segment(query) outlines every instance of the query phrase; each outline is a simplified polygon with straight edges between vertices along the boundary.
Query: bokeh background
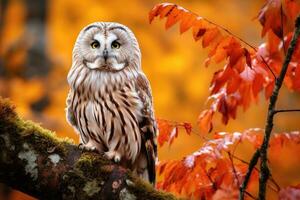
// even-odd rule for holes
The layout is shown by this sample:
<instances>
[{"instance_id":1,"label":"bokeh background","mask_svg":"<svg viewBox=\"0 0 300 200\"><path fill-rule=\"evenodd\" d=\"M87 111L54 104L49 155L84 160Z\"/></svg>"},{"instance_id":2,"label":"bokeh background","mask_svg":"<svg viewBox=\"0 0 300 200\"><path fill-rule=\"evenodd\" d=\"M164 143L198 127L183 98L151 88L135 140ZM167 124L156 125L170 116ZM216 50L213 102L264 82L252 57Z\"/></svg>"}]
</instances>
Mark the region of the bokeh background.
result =
<instances>
[{"instance_id":1,"label":"bokeh background","mask_svg":"<svg viewBox=\"0 0 300 200\"><path fill-rule=\"evenodd\" d=\"M151 83L154 99L154 105L157 118L165 119L182 122L191 122L196 126L198 114L206 107L206 101L209 94L209 84L214 71L223 66L212 64L209 68L205 68L203 63L207 52L201 48L200 43L195 43L190 32L180 35L176 26L166 31L162 22L155 21L150 25L148 21L148 13L153 6L162 1L150 0L132 0L128 1L114 0L107 1L97 0L1 0L0 15L0 95L11 99L17 107L17 111L23 118L32 120L39 123L43 126L56 132L59 137L70 137L78 144L78 137L67 123L65 119L65 101L68 90L66 77L71 64L71 57L73 45L80 30L88 24L97 21L114 21L125 24L133 30L139 42L141 48L143 69ZM261 27L255 17L264 3L264 0L187 0L185 1L171 1L191 10L225 27L237 35L255 46L259 45L263 40L260 36ZM260 101L244 113L241 109L238 113L238 119L229 122L227 126L223 126L219 117L214 120L214 131L240 131L253 127L264 127L267 107L267 103L262 96ZM203 141L196 133L188 136L182 131L177 139L171 147L165 146L159 149L159 160L178 159L191 153L199 148ZM300 179L299 168L300 160L290 155L297 152L284 152L279 155L272 157L276 173L275 178L281 184L291 183L290 176ZM275 121L275 132L299 130L299 114L281 114ZM292 94L284 89L280 95L279 107L299 107L300 94ZM0 199L33 199L28 196L2 186L2 195ZM253 150L245 147L238 152L247 158ZM280 156L291 156L288 162L280 163Z\"/></svg>"}]
</instances>

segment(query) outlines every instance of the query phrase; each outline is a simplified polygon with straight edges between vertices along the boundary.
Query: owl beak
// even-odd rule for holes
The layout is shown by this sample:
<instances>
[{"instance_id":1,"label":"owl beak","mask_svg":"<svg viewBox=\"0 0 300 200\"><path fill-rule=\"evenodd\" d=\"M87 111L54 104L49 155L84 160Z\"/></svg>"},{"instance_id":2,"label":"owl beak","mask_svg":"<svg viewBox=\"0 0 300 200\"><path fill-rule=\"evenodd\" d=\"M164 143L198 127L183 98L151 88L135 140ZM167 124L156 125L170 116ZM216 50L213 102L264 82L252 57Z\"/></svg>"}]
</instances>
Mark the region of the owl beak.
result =
<instances>
[{"instance_id":1,"label":"owl beak","mask_svg":"<svg viewBox=\"0 0 300 200\"><path fill-rule=\"evenodd\" d=\"M104 49L103 52L103 57L105 61L105 63L108 57L108 53L107 49Z\"/></svg>"}]
</instances>

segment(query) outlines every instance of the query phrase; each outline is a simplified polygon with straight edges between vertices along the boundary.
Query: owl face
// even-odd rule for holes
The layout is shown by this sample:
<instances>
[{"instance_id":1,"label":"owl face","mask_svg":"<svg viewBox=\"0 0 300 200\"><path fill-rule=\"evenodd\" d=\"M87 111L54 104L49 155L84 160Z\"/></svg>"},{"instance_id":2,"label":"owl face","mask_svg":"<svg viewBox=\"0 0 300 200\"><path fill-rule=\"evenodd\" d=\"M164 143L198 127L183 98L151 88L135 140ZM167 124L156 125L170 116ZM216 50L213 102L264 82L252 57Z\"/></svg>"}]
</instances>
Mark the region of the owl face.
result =
<instances>
[{"instance_id":1,"label":"owl face","mask_svg":"<svg viewBox=\"0 0 300 200\"><path fill-rule=\"evenodd\" d=\"M109 72L118 72L123 70L128 67L132 67L139 68L140 64L140 52L138 44L136 39L133 33L125 26L117 23L103 22L96 22L85 27L80 33L75 44L73 52L73 60L80 61L86 67L92 70L102 71Z\"/></svg>"}]
</instances>

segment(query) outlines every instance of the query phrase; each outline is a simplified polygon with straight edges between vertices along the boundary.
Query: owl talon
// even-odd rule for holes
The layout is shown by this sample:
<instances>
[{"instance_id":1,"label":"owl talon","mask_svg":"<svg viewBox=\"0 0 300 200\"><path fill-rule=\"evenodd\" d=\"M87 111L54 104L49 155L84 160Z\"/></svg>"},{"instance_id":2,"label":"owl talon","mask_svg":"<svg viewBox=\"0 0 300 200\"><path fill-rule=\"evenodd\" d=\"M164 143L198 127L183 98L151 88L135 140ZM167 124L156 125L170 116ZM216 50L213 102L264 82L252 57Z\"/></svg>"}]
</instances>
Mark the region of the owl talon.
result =
<instances>
[{"instance_id":1,"label":"owl talon","mask_svg":"<svg viewBox=\"0 0 300 200\"><path fill-rule=\"evenodd\" d=\"M115 151L109 151L104 153L105 157L106 157L110 160L112 160L117 163L119 163L121 161L121 157L120 153L119 153Z\"/></svg>"},{"instance_id":2,"label":"owl talon","mask_svg":"<svg viewBox=\"0 0 300 200\"><path fill-rule=\"evenodd\" d=\"M99 153L99 152L96 147L92 146L94 147L89 147L85 145L82 143L81 142L78 146L78 148L82 151L90 152L94 152Z\"/></svg>"}]
</instances>

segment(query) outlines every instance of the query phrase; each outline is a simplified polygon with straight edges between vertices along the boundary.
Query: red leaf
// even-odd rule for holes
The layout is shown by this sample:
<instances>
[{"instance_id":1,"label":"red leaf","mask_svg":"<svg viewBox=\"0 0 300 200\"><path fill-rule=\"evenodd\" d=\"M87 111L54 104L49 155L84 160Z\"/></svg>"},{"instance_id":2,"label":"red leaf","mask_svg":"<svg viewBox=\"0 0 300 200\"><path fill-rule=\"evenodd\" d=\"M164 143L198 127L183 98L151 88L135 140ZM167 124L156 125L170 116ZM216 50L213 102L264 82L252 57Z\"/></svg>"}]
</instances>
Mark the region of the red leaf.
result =
<instances>
[{"instance_id":1,"label":"red leaf","mask_svg":"<svg viewBox=\"0 0 300 200\"><path fill-rule=\"evenodd\" d=\"M159 14L160 10L163 6L163 4L157 4L157 6L156 4L154 8L152 8L152 9L149 13L149 21L151 24L154 18L155 17Z\"/></svg>"},{"instance_id":2,"label":"red leaf","mask_svg":"<svg viewBox=\"0 0 300 200\"><path fill-rule=\"evenodd\" d=\"M172 130L170 134L170 137L168 143L169 141L169 146L173 143L174 139L178 137L178 128L176 125Z\"/></svg>"},{"instance_id":3,"label":"red leaf","mask_svg":"<svg viewBox=\"0 0 300 200\"><path fill-rule=\"evenodd\" d=\"M234 75L234 72L232 68L228 66L225 66L225 68L214 73L213 80L212 79L210 90L211 90L211 94L215 94L216 93L225 85L226 81L230 79L230 77Z\"/></svg>"},{"instance_id":4,"label":"red leaf","mask_svg":"<svg viewBox=\"0 0 300 200\"><path fill-rule=\"evenodd\" d=\"M198 118L198 123L200 130L201 130L205 133L211 132L212 128L213 128L212 123L212 118L214 114L214 111L209 109L210 110L206 110L202 111L202 112Z\"/></svg>"},{"instance_id":5,"label":"red leaf","mask_svg":"<svg viewBox=\"0 0 300 200\"><path fill-rule=\"evenodd\" d=\"M271 81L267 84L267 85L265 89L265 98L268 99L269 99L272 94L275 82L273 81L275 80Z\"/></svg>"},{"instance_id":6,"label":"red leaf","mask_svg":"<svg viewBox=\"0 0 300 200\"><path fill-rule=\"evenodd\" d=\"M175 7L173 7L175 8L171 10L167 16L167 20L165 25L166 29L170 28L172 26L180 20L182 16L182 12L180 11Z\"/></svg>"},{"instance_id":7,"label":"red leaf","mask_svg":"<svg viewBox=\"0 0 300 200\"><path fill-rule=\"evenodd\" d=\"M251 56L249 52L246 48L243 48L244 52L244 55L246 60L246 64L251 68L252 68L252 63Z\"/></svg>"},{"instance_id":8,"label":"red leaf","mask_svg":"<svg viewBox=\"0 0 300 200\"><path fill-rule=\"evenodd\" d=\"M192 131L192 125L189 123L184 123L183 125L186 131L186 133L190 135L190 134Z\"/></svg>"},{"instance_id":9,"label":"red leaf","mask_svg":"<svg viewBox=\"0 0 300 200\"><path fill-rule=\"evenodd\" d=\"M293 200L300 199L300 185L296 185L298 186L290 186L286 188L281 189L279 193L279 200Z\"/></svg>"},{"instance_id":10,"label":"red leaf","mask_svg":"<svg viewBox=\"0 0 300 200\"><path fill-rule=\"evenodd\" d=\"M228 80L227 84L226 89L227 94L231 94L237 91L240 86L242 79L241 80L240 76L236 75L236 72L235 74L231 76L232 77Z\"/></svg>"},{"instance_id":11,"label":"red leaf","mask_svg":"<svg viewBox=\"0 0 300 200\"><path fill-rule=\"evenodd\" d=\"M293 80L293 89L299 91L300 91L300 67L298 64L296 68L295 68Z\"/></svg>"},{"instance_id":12,"label":"red leaf","mask_svg":"<svg viewBox=\"0 0 300 200\"><path fill-rule=\"evenodd\" d=\"M261 10L258 16L258 18L260 22L263 27L262 34L262 36L266 36L265 35L270 29L276 34L278 38L281 38L283 32L281 24L281 0L269 0ZM284 13L283 12L282 15L284 23L285 25L286 17Z\"/></svg>"},{"instance_id":13,"label":"red leaf","mask_svg":"<svg viewBox=\"0 0 300 200\"><path fill-rule=\"evenodd\" d=\"M162 145L166 142L169 142L170 138L170 134L172 130L175 127L166 120L156 119L159 131L158 140L157 138L159 146L164 146Z\"/></svg>"},{"instance_id":14,"label":"red leaf","mask_svg":"<svg viewBox=\"0 0 300 200\"><path fill-rule=\"evenodd\" d=\"M215 39L217 38L218 34L220 34L219 30L217 29L219 28L214 27L216 28L212 28L207 30L206 31L203 37L202 43L202 47L205 48Z\"/></svg>"},{"instance_id":15,"label":"red leaf","mask_svg":"<svg viewBox=\"0 0 300 200\"><path fill-rule=\"evenodd\" d=\"M199 40L205 33L206 31L206 27L202 24L205 23L203 19L202 21L202 18L198 17L193 27L193 37L195 41Z\"/></svg>"},{"instance_id":16,"label":"red leaf","mask_svg":"<svg viewBox=\"0 0 300 200\"><path fill-rule=\"evenodd\" d=\"M264 78L261 74L257 73L255 75L254 81L253 79L252 89L254 97L257 97L259 92L263 89L263 84L265 79Z\"/></svg>"},{"instance_id":17,"label":"red leaf","mask_svg":"<svg viewBox=\"0 0 300 200\"><path fill-rule=\"evenodd\" d=\"M159 14L161 20L163 17L168 17L173 10L174 8L175 10L176 6L171 4L163 4L161 8Z\"/></svg>"},{"instance_id":18,"label":"red leaf","mask_svg":"<svg viewBox=\"0 0 300 200\"><path fill-rule=\"evenodd\" d=\"M291 21L295 21L296 17L299 15L300 11L300 7L299 0L285 0L285 4L286 8L285 10L288 17L291 18Z\"/></svg>"},{"instance_id":19,"label":"red leaf","mask_svg":"<svg viewBox=\"0 0 300 200\"><path fill-rule=\"evenodd\" d=\"M181 34L185 32L193 26L195 21L196 21L196 15L192 13L188 13L184 15L180 24L180 32Z\"/></svg>"}]
</instances>

